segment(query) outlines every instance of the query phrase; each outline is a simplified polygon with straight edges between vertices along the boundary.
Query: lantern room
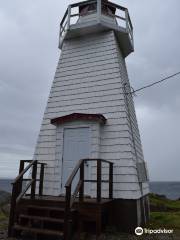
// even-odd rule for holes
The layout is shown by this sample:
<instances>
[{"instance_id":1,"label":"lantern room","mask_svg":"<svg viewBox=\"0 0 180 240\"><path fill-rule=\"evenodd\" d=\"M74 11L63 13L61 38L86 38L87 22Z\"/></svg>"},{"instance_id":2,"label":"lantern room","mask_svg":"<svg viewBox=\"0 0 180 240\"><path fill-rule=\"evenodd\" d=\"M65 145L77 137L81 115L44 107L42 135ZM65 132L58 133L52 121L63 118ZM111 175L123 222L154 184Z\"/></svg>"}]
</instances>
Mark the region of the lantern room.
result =
<instances>
[{"instance_id":1,"label":"lantern room","mask_svg":"<svg viewBox=\"0 0 180 240\"><path fill-rule=\"evenodd\" d=\"M62 20L60 24L60 31L59 48L61 49L63 45L64 39L70 39L87 35L99 32L103 32L108 31L111 29L115 32L119 44L124 57L128 56L132 52L134 51L133 32L133 28L129 14L128 9L114 3L104 0L91 0L87 1L81 2L69 5Z\"/></svg>"}]
</instances>

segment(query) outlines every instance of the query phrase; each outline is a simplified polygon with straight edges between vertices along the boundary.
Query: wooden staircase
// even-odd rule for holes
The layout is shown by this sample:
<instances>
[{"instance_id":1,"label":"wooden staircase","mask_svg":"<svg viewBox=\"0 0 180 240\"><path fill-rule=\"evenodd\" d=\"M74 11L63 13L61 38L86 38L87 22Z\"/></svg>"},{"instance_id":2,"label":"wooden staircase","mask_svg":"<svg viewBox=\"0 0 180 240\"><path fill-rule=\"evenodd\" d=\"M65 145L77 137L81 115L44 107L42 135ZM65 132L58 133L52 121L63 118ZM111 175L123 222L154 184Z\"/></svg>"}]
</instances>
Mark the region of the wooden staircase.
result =
<instances>
[{"instance_id":1,"label":"wooden staircase","mask_svg":"<svg viewBox=\"0 0 180 240\"><path fill-rule=\"evenodd\" d=\"M36 161L28 161L29 165L25 168L24 167L25 161L21 161L19 175L14 181L13 186L10 215L8 232L10 237L30 235L40 239L58 239L69 240L73 234L80 234L84 222L89 221L95 222L97 237L100 235L101 231L102 219L106 219L112 202L112 193L113 189L112 184L113 166L111 162L99 159L87 159L85 160L80 160L65 185L66 191L65 197L45 196L43 194L43 188L44 170L45 164L39 163ZM85 161L97 161L97 198L85 198L84 193L84 182L95 182L95 180L84 180L84 167ZM101 173L102 162L110 164L109 173L109 180L105 181L102 180ZM103 199L101 196L101 182L109 182L109 195L107 199ZM72 183L78 171L80 171L79 181L73 193L71 193L71 189ZM23 176L32 167L32 179L24 179ZM40 166L40 178L37 180L37 170L39 164ZM23 181L31 182L27 185L23 191ZM36 194L37 190L35 183L39 181L39 189L38 194ZM27 194L28 189L31 189L30 193Z\"/></svg>"},{"instance_id":2,"label":"wooden staircase","mask_svg":"<svg viewBox=\"0 0 180 240\"><path fill-rule=\"evenodd\" d=\"M20 201L17 207L16 212L17 218L16 222L13 227L14 235L18 235L30 233L36 237L43 237L48 236L55 239L63 239L64 237L65 212L65 201L42 200L34 199L36 200L31 200L27 198ZM72 232L73 228L73 222L76 222L75 219L77 216L77 210L71 209L69 221L69 228Z\"/></svg>"}]
</instances>

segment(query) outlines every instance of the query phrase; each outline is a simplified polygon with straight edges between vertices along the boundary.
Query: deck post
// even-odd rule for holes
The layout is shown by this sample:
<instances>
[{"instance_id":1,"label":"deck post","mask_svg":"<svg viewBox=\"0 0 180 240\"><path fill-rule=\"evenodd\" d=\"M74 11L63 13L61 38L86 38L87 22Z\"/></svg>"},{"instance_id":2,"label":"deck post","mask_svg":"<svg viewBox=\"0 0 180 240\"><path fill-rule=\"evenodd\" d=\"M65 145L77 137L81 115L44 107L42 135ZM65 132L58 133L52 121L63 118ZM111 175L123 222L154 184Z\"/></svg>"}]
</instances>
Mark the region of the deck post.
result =
<instances>
[{"instance_id":1,"label":"deck post","mask_svg":"<svg viewBox=\"0 0 180 240\"><path fill-rule=\"evenodd\" d=\"M101 180L102 176L101 169L102 165L101 160L98 159L97 162L97 202L100 202L101 200Z\"/></svg>"},{"instance_id":2,"label":"deck post","mask_svg":"<svg viewBox=\"0 0 180 240\"><path fill-rule=\"evenodd\" d=\"M113 163L110 163L109 166L109 198L112 199L113 199Z\"/></svg>"},{"instance_id":3,"label":"deck post","mask_svg":"<svg viewBox=\"0 0 180 240\"><path fill-rule=\"evenodd\" d=\"M12 189L11 204L9 218L8 233L8 237L12 237L13 235L13 228L15 217L15 216L16 200L18 195L17 192L17 183L12 184L12 187L13 185Z\"/></svg>"},{"instance_id":4,"label":"deck post","mask_svg":"<svg viewBox=\"0 0 180 240\"><path fill-rule=\"evenodd\" d=\"M44 176L44 164L41 164L40 171L40 175L39 188L39 196L42 196L43 194L43 190Z\"/></svg>"},{"instance_id":5,"label":"deck post","mask_svg":"<svg viewBox=\"0 0 180 240\"><path fill-rule=\"evenodd\" d=\"M22 191L23 178L22 176L19 180L18 185L18 191L17 189L19 195ZM25 162L22 160L20 162L19 171L19 175L24 169Z\"/></svg>"},{"instance_id":6,"label":"deck post","mask_svg":"<svg viewBox=\"0 0 180 240\"><path fill-rule=\"evenodd\" d=\"M19 171L19 175L24 169L24 163L25 163L22 159L20 162Z\"/></svg>"},{"instance_id":7,"label":"deck post","mask_svg":"<svg viewBox=\"0 0 180 240\"><path fill-rule=\"evenodd\" d=\"M71 197L71 184L70 186L66 186L66 196L65 201L66 199L65 212L64 227L64 240L68 240L69 236L69 217L70 213Z\"/></svg>"},{"instance_id":8,"label":"deck post","mask_svg":"<svg viewBox=\"0 0 180 240\"><path fill-rule=\"evenodd\" d=\"M33 182L31 188L31 199L35 198L36 187L36 183L37 171L37 161L35 161L33 165L32 174L32 178Z\"/></svg>"},{"instance_id":9,"label":"deck post","mask_svg":"<svg viewBox=\"0 0 180 240\"><path fill-rule=\"evenodd\" d=\"M79 195L79 200L82 202L84 199L84 161L83 161L80 167L80 177L81 185Z\"/></svg>"}]
</instances>

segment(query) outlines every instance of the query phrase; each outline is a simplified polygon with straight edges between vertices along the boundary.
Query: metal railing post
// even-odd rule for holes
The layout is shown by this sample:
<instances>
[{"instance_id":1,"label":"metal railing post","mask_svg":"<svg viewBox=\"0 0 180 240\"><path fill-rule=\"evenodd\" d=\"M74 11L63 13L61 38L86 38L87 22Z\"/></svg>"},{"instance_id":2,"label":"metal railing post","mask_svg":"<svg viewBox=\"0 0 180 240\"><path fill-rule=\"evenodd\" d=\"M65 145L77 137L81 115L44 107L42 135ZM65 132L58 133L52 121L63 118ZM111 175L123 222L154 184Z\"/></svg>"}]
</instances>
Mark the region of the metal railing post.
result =
<instances>
[{"instance_id":1,"label":"metal railing post","mask_svg":"<svg viewBox=\"0 0 180 240\"><path fill-rule=\"evenodd\" d=\"M126 30L129 34L129 30L128 19L128 9L125 9L125 14L126 26Z\"/></svg>"},{"instance_id":2,"label":"metal railing post","mask_svg":"<svg viewBox=\"0 0 180 240\"><path fill-rule=\"evenodd\" d=\"M134 50L134 41L133 28L131 30L131 39L132 37L131 41L132 39L132 45Z\"/></svg>"},{"instance_id":3,"label":"metal railing post","mask_svg":"<svg viewBox=\"0 0 180 240\"><path fill-rule=\"evenodd\" d=\"M102 12L102 1L101 0L97 0L97 16L98 20L100 20Z\"/></svg>"},{"instance_id":4,"label":"metal railing post","mask_svg":"<svg viewBox=\"0 0 180 240\"><path fill-rule=\"evenodd\" d=\"M58 46L60 49L62 35L62 28L60 23L60 27L59 38L59 42Z\"/></svg>"},{"instance_id":5,"label":"metal railing post","mask_svg":"<svg viewBox=\"0 0 180 240\"><path fill-rule=\"evenodd\" d=\"M68 14L67 25L67 29L68 31L70 27L71 15L71 5L69 5L68 8Z\"/></svg>"}]
</instances>

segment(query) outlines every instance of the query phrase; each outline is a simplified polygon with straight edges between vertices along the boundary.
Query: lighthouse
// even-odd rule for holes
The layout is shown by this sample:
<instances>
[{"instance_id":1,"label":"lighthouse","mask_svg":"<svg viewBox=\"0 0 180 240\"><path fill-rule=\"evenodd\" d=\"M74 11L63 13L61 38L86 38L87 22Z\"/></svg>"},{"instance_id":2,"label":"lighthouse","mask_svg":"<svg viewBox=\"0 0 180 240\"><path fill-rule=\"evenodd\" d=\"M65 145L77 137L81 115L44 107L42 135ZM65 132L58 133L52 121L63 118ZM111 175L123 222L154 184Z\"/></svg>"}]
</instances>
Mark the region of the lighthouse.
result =
<instances>
[{"instance_id":1,"label":"lighthouse","mask_svg":"<svg viewBox=\"0 0 180 240\"><path fill-rule=\"evenodd\" d=\"M41 182L35 187L41 186L40 194L42 197L42 185L43 187L43 196L50 196L58 198L66 202L64 236L68 236L68 216L74 200L76 204L78 197L81 204L89 203L94 201L99 203L93 207L97 213L98 225L98 235L101 229L102 217L107 205L102 205L107 199L111 200L108 216L108 222L120 230L133 231L138 226L142 226L149 220L149 182L147 168L143 153L132 93L127 71L125 59L134 51L133 28L128 9L110 1L102 0L90 0L69 5L60 24L59 47L61 51L59 60L47 103L35 149L33 164L43 164L43 172L39 173L39 167L33 176L40 174ZM89 219L91 210L87 206L86 212ZM84 211L78 210L83 216L81 222L85 221ZM31 191L33 198L37 191Z\"/></svg>"},{"instance_id":2,"label":"lighthouse","mask_svg":"<svg viewBox=\"0 0 180 240\"><path fill-rule=\"evenodd\" d=\"M138 126L130 84L128 77L125 59L128 55L134 51L133 28L127 8L115 4L110 1L100 0L96 1L87 1L69 5L60 25L60 30L59 47L61 50L60 57L44 115L35 151L34 159L48 163L45 170L44 187L44 192L49 195L55 195L64 194L65 189L64 186L73 169L79 160L85 158L98 158L108 160L114 162L113 191L113 197L115 200L115 209L117 206L117 218L121 215L132 217L133 213L138 225L147 220L148 216L148 197L149 189L147 172L143 154ZM91 197L95 197L95 183L86 184L85 192ZM86 170L88 177L93 179L95 175L93 164L87 163ZM108 187L105 183L101 192L105 197L108 191ZM104 172L105 178L107 173L105 167Z\"/></svg>"}]
</instances>

